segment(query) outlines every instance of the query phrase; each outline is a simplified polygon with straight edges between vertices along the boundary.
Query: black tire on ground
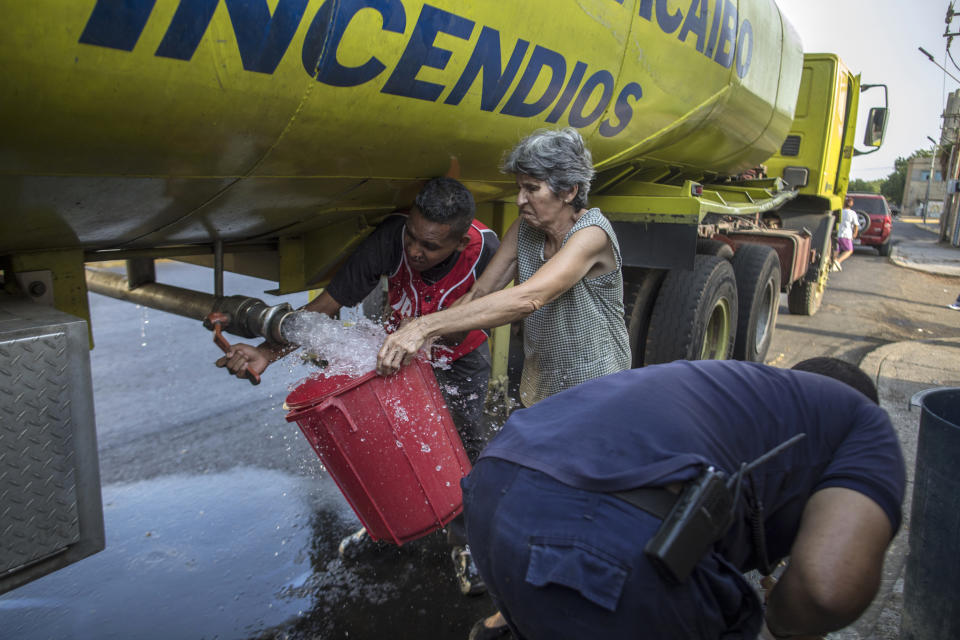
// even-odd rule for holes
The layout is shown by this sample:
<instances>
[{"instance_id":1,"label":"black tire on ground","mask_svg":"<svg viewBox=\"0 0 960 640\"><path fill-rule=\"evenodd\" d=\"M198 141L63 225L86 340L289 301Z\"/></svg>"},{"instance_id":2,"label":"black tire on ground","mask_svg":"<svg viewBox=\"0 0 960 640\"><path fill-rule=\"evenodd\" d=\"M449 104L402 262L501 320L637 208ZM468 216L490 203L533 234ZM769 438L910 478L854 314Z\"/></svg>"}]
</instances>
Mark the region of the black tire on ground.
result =
<instances>
[{"instance_id":1,"label":"black tire on ground","mask_svg":"<svg viewBox=\"0 0 960 640\"><path fill-rule=\"evenodd\" d=\"M778 312L781 276L778 254L769 246L758 244L742 244L738 248L731 262L735 273L738 293L738 317L736 337L733 353L735 359L757 362L763 362L770 345Z\"/></svg>"},{"instance_id":2,"label":"black tire on ground","mask_svg":"<svg viewBox=\"0 0 960 640\"><path fill-rule=\"evenodd\" d=\"M679 359L693 360L704 359L726 359L730 357L735 339L737 320L737 300L736 279L730 262L717 256L697 255L693 270L673 269L667 273L656 299L647 334L644 358L645 365L667 362Z\"/></svg>"},{"instance_id":3,"label":"black tire on ground","mask_svg":"<svg viewBox=\"0 0 960 640\"><path fill-rule=\"evenodd\" d=\"M818 311L822 302L823 293L823 289L818 282L809 282L801 280L794 283L788 293L788 308L791 314L812 316Z\"/></svg>"},{"instance_id":4,"label":"black tire on ground","mask_svg":"<svg viewBox=\"0 0 960 640\"><path fill-rule=\"evenodd\" d=\"M828 233L824 235L818 254L819 262L816 266L816 280L811 282L805 277L793 283L788 293L788 309L791 314L812 316L816 314L821 305L834 255L834 237Z\"/></svg>"},{"instance_id":5,"label":"black tire on ground","mask_svg":"<svg viewBox=\"0 0 960 640\"><path fill-rule=\"evenodd\" d=\"M632 367L636 368L644 366L644 353L649 323L658 291L667 271L660 269L623 268L624 286L624 300L625 320L629 338L632 357Z\"/></svg>"},{"instance_id":6,"label":"black tire on ground","mask_svg":"<svg viewBox=\"0 0 960 640\"><path fill-rule=\"evenodd\" d=\"M889 237L885 242L877 246L878 254L883 257L888 257L891 253L892 246L892 242Z\"/></svg>"}]
</instances>

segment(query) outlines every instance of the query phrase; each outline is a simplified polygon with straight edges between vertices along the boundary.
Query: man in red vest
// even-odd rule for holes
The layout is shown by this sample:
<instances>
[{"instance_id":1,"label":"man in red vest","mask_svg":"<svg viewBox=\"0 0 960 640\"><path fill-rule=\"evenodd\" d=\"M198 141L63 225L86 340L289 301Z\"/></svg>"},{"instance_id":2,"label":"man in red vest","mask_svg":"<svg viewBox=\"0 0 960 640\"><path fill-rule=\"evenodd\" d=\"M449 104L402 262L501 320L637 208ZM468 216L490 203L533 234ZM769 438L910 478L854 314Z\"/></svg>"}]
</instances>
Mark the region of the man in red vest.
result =
<instances>
[{"instance_id":1,"label":"man in red vest","mask_svg":"<svg viewBox=\"0 0 960 640\"><path fill-rule=\"evenodd\" d=\"M354 252L320 295L303 308L334 317L341 308L359 304L379 284L381 277L387 276L389 307L388 330L395 330L404 319L418 317L447 308L468 291L500 245L496 234L475 219L475 202L469 190L453 178L437 178L429 181L419 192L409 213L388 215ZM482 418L490 370L490 353L485 332L476 330L438 342L433 348L433 360L445 365L434 369L440 387L471 462L475 461L487 439ZM257 346L237 344L215 363L243 379L247 368L260 374L273 362L290 352L290 348L264 342ZM448 537L454 546L453 554L462 591L470 594L484 591L467 548L461 517L448 525ZM362 529L341 541L340 552L345 557L354 557L373 544Z\"/></svg>"}]
</instances>

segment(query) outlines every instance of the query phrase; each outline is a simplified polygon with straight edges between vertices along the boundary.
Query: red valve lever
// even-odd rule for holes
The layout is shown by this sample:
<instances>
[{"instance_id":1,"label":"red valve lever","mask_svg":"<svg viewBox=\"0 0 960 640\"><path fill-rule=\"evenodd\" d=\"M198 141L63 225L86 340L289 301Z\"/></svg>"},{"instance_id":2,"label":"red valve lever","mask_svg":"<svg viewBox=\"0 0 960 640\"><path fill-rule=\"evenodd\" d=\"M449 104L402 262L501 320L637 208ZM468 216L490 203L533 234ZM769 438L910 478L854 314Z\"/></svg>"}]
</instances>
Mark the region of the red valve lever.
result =
<instances>
[{"instance_id":1,"label":"red valve lever","mask_svg":"<svg viewBox=\"0 0 960 640\"><path fill-rule=\"evenodd\" d=\"M219 312L215 312L208 315L208 321L213 328L214 335L213 339L214 343L222 349L225 353L229 351L231 346L221 332L221 325L227 325L230 321L226 314ZM247 364L245 374L247 379L254 385L260 384L260 377Z\"/></svg>"}]
</instances>

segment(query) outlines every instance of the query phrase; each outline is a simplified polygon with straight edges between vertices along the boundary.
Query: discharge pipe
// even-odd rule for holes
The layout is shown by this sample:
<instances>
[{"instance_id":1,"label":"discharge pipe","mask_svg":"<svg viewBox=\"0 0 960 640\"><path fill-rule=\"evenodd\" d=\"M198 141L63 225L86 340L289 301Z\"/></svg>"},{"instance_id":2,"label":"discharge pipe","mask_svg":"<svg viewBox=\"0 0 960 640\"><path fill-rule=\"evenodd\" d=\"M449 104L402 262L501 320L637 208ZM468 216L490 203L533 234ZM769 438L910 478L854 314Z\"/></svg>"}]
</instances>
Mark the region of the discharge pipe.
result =
<instances>
[{"instance_id":1,"label":"discharge pipe","mask_svg":"<svg viewBox=\"0 0 960 640\"><path fill-rule=\"evenodd\" d=\"M209 322L210 315L217 313L227 318L219 324L222 331L246 338L261 337L274 344L286 344L282 331L283 321L294 311L288 303L271 306L256 298L238 295L230 296L217 296L206 293L153 282L141 284L132 288L126 276L114 272L86 268L86 283L89 291L200 321L209 329L215 328Z\"/></svg>"}]
</instances>

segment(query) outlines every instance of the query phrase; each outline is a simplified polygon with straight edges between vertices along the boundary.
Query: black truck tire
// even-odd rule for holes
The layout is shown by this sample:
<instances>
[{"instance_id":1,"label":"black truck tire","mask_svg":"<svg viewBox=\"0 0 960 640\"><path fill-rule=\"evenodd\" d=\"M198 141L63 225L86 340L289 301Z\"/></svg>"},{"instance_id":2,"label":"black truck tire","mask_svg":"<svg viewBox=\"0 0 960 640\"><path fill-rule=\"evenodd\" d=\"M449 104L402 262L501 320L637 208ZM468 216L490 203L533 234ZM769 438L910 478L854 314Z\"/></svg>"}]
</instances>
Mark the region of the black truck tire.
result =
<instances>
[{"instance_id":1,"label":"black truck tire","mask_svg":"<svg viewBox=\"0 0 960 640\"><path fill-rule=\"evenodd\" d=\"M693 360L704 359L728 359L732 353L737 323L737 301L736 278L730 262L717 256L696 255L693 270L672 269L665 277L656 300L648 329L644 358L645 365L669 362L679 359Z\"/></svg>"},{"instance_id":2,"label":"black truck tire","mask_svg":"<svg viewBox=\"0 0 960 640\"><path fill-rule=\"evenodd\" d=\"M788 292L788 309L791 314L812 316L816 314L821 305L833 259L833 236L829 233L824 233L819 249L817 265L812 265L805 276L793 283ZM816 279L812 281L808 280L812 269L816 270ZM829 223L831 229L834 227L832 217Z\"/></svg>"},{"instance_id":3,"label":"black truck tire","mask_svg":"<svg viewBox=\"0 0 960 640\"><path fill-rule=\"evenodd\" d=\"M733 352L734 359L758 362L763 362L770 345L779 308L781 274L779 257L771 247L760 244L740 244L731 261L736 277L738 297L737 331Z\"/></svg>"},{"instance_id":4,"label":"black truck tire","mask_svg":"<svg viewBox=\"0 0 960 640\"><path fill-rule=\"evenodd\" d=\"M629 338L632 361L631 367L636 368L644 366L644 354L647 335L652 312L659 289L667 271L660 269L632 268L623 268L624 288L624 302L625 320Z\"/></svg>"},{"instance_id":5,"label":"black truck tire","mask_svg":"<svg viewBox=\"0 0 960 640\"><path fill-rule=\"evenodd\" d=\"M734 252L730 245L722 241L713 239L699 238L697 242L696 254L715 255L727 259L732 259Z\"/></svg>"},{"instance_id":6,"label":"black truck tire","mask_svg":"<svg viewBox=\"0 0 960 640\"><path fill-rule=\"evenodd\" d=\"M889 237L885 242L877 246L877 249L879 256L884 257L890 256L892 247L892 241Z\"/></svg>"},{"instance_id":7,"label":"black truck tire","mask_svg":"<svg viewBox=\"0 0 960 640\"><path fill-rule=\"evenodd\" d=\"M791 314L813 316L819 309L822 301L823 293L823 288L819 282L808 282L803 280L799 280L793 285L788 293L788 308Z\"/></svg>"}]
</instances>

